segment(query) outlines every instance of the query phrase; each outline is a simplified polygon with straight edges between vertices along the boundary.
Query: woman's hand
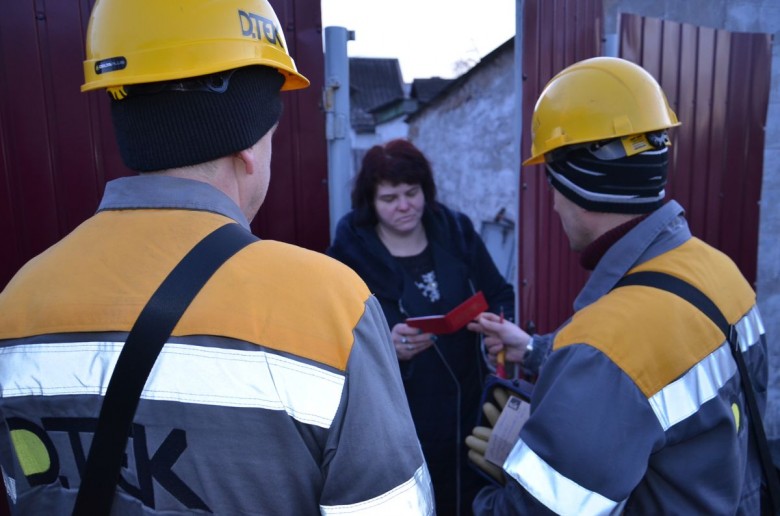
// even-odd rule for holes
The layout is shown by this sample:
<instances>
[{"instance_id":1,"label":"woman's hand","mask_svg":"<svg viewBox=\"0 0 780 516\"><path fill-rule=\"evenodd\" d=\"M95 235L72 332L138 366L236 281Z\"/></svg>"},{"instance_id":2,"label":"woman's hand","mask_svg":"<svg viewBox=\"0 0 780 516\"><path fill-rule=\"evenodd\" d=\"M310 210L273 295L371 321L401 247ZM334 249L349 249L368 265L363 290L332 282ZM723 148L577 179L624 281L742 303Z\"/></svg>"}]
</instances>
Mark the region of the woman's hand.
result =
<instances>
[{"instance_id":1,"label":"woman's hand","mask_svg":"<svg viewBox=\"0 0 780 516\"><path fill-rule=\"evenodd\" d=\"M510 321L503 320L496 314L486 312L481 314L476 320L468 324L468 329L485 335L483 340L491 362L495 363L497 354L502 350L506 350L505 360L516 362L522 362L530 337L526 332Z\"/></svg>"},{"instance_id":2,"label":"woman's hand","mask_svg":"<svg viewBox=\"0 0 780 516\"><path fill-rule=\"evenodd\" d=\"M397 356L399 360L409 360L421 352L433 345L437 338L434 334L428 333L420 333L421 330L411 327L404 323L398 323L392 328L391 335Z\"/></svg>"}]
</instances>

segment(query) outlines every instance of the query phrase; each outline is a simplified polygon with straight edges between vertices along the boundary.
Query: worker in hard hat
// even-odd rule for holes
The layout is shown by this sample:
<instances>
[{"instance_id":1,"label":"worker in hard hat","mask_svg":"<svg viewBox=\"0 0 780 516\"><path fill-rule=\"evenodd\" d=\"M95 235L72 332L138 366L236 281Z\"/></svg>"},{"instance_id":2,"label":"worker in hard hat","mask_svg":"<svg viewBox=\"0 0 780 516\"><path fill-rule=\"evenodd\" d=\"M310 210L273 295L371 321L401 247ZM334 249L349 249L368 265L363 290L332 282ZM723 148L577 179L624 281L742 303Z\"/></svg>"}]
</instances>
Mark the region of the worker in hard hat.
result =
<instances>
[{"instance_id":1,"label":"worker in hard hat","mask_svg":"<svg viewBox=\"0 0 780 516\"><path fill-rule=\"evenodd\" d=\"M475 514L759 514L762 470L752 432L761 426L760 414L751 414L746 399L751 392L760 413L766 401L767 353L763 327L752 288L729 258L691 234L681 205L665 198L671 129L679 123L657 81L640 66L618 58L600 57L579 62L563 70L548 83L534 108L531 157L524 164L542 164L553 192L554 206L573 251L580 253L580 263L592 273L574 304L575 314L552 335L531 337L516 326L486 314L470 328L490 335L485 340L492 356L503 350L507 360L520 360L540 373L530 400L530 414L508 455L490 463L483 457L491 432L488 424L469 438L472 459L495 477L498 486L483 489L474 504ZM744 374L739 372L738 362L746 363Z\"/></svg>"},{"instance_id":2,"label":"worker in hard hat","mask_svg":"<svg viewBox=\"0 0 780 516\"><path fill-rule=\"evenodd\" d=\"M88 23L84 91L107 90L119 149L125 165L142 174L109 182L97 213L52 247L23 267L0 296L0 461L12 514L344 514L349 513L434 514L430 479L405 398L390 335L380 305L354 271L321 254L251 236L249 224L264 201L269 184L272 141L282 110L282 91L307 87L310 82L297 71L275 13L267 0L97 0Z\"/></svg>"}]
</instances>

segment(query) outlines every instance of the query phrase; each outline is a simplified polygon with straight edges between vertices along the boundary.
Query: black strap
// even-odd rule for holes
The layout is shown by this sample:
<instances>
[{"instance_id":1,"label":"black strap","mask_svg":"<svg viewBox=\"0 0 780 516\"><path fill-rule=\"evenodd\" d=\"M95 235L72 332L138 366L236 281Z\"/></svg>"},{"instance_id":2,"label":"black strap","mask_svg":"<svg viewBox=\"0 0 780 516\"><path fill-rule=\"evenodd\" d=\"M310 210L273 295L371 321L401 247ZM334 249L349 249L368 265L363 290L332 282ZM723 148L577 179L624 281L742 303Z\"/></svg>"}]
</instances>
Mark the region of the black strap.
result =
<instances>
[{"instance_id":1,"label":"black strap","mask_svg":"<svg viewBox=\"0 0 780 516\"><path fill-rule=\"evenodd\" d=\"M230 223L219 228L201 240L169 274L149 300L133 326L116 364L106 392L84 470L73 513L74 516L92 516L109 515L132 422L144 386L160 351L191 301L217 269L234 254L258 238L238 224Z\"/></svg>"},{"instance_id":2,"label":"black strap","mask_svg":"<svg viewBox=\"0 0 780 516\"><path fill-rule=\"evenodd\" d=\"M724 335L729 343L732 354L737 364L750 419L750 426L759 455L773 509L772 514L780 514L780 480L771 459L769 448L748 370L738 343L738 338L735 326L729 324L726 318L712 300L697 288L685 281L665 273L654 271L640 271L623 277L614 288L635 285L652 287L667 291L684 299L696 307L713 321Z\"/></svg>"}]
</instances>

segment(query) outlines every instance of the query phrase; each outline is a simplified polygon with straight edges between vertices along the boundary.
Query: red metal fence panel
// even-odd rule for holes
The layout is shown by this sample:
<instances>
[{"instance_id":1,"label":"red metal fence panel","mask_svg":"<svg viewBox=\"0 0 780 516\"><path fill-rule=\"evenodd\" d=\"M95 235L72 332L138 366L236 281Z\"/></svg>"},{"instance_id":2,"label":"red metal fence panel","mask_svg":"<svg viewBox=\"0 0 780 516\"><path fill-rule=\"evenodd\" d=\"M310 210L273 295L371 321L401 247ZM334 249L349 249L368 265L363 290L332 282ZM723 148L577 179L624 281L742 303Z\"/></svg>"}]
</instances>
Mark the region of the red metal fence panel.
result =
<instances>
[{"instance_id":1,"label":"red metal fence panel","mask_svg":"<svg viewBox=\"0 0 780 516\"><path fill-rule=\"evenodd\" d=\"M572 301L584 283L586 276L585 271L579 267L577 257L569 251L568 242L552 206L552 195L540 166L522 168L520 198L520 249L518 254L520 321L523 326L533 325L539 332L553 331L572 311ZM577 61L599 55L601 48L601 0L525 0L523 39L523 132L521 148L521 157L530 156L530 120L536 100L547 82L560 70Z\"/></svg>"},{"instance_id":2,"label":"red metal fence panel","mask_svg":"<svg viewBox=\"0 0 780 516\"><path fill-rule=\"evenodd\" d=\"M673 148L667 195L683 204L693 233L730 256L751 283L755 282L757 261L759 214L763 165L764 138L770 83L771 36L767 34L737 33L625 14L621 18L621 55L643 66L659 80L682 124L672 132Z\"/></svg>"},{"instance_id":3,"label":"red metal fence panel","mask_svg":"<svg viewBox=\"0 0 780 516\"><path fill-rule=\"evenodd\" d=\"M93 0L66 2L45 2L41 0L21 0L4 3L0 24L0 238L3 248L0 258L0 289L21 265L60 239L95 211L107 180L131 174L121 163L113 136L107 95L99 92L80 93L86 28ZM252 226L260 237L287 241L320 251L326 248L329 238L326 147L323 114L320 108L320 94L324 78L319 0L271 0L283 25L288 44L299 68L313 83L308 90L284 93L285 109L275 141L272 164L273 176L266 204Z\"/></svg>"},{"instance_id":4,"label":"red metal fence panel","mask_svg":"<svg viewBox=\"0 0 780 516\"><path fill-rule=\"evenodd\" d=\"M267 198L252 226L255 233L262 238L280 240L323 252L330 243L327 172L327 145L325 135L324 113L321 107L321 98L324 81L324 64L322 39L320 0L270 0L282 24L287 41L299 71L312 82L308 89L283 93L284 113L274 140L271 182Z\"/></svg>"}]
</instances>

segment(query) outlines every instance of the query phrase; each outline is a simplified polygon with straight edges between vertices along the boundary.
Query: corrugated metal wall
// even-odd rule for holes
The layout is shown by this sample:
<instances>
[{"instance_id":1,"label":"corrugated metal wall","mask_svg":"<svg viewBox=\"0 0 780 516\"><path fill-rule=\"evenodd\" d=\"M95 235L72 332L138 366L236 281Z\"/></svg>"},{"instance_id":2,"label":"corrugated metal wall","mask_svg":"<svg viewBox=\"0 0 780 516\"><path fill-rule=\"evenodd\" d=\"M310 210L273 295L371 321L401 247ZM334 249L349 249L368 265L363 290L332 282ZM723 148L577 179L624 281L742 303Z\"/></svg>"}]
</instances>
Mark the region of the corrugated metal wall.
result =
<instances>
[{"instance_id":1,"label":"corrugated metal wall","mask_svg":"<svg viewBox=\"0 0 780 516\"><path fill-rule=\"evenodd\" d=\"M3 251L0 255L0 289L22 264L57 241L95 211L106 181L132 173L120 163L110 122L107 96L101 93L81 94L84 36L93 0L64 1L16 0L4 2L0 19L0 235ZM285 110L275 141L272 167L273 175L267 202L253 224L254 232L262 237L281 240L324 251L328 243L327 165L323 115L320 109L320 97L324 74L322 51L320 4L318 0L272 0L299 68L313 83L307 91L284 93Z\"/></svg>"},{"instance_id":2,"label":"corrugated metal wall","mask_svg":"<svg viewBox=\"0 0 780 516\"><path fill-rule=\"evenodd\" d=\"M322 89L324 82L324 66L320 0L269 0L277 14L299 71L311 81L311 86L304 90L284 93L284 114L274 140L271 183L266 201L252 224L253 232L262 238L278 240L325 252L330 240L328 198L327 147L325 133L324 113L321 108Z\"/></svg>"},{"instance_id":3,"label":"corrugated metal wall","mask_svg":"<svg viewBox=\"0 0 780 516\"><path fill-rule=\"evenodd\" d=\"M93 212L105 181L126 174L119 161L106 118L105 102L92 95L81 95L78 88L82 81L83 39L90 6L87 2L49 2L28 0L5 3L0 21L0 156L2 180L0 184L0 228L4 251L0 256L0 285L4 285L10 277L23 263L49 246Z\"/></svg>"},{"instance_id":4,"label":"corrugated metal wall","mask_svg":"<svg viewBox=\"0 0 780 516\"><path fill-rule=\"evenodd\" d=\"M737 33L625 14L621 19L621 56L643 66L659 80L682 124L673 133L673 160L670 168L668 195L683 204L693 233L730 256L752 284L756 278L758 235L764 148L764 138L770 83L771 57L771 36L767 34Z\"/></svg>"},{"instance_id":5,"label":"corrugated metal wall","mask_svg":"<svg viewBox=\"0 0 780 516\"><path fill-rule=\"evenodd\" d=\"M572 311L572 301L587 277L571 252L557 216L552 209L552 195L540 166L522 168L520 195L520 242L518 270L519 274L520 321L524 327L532 323L539 332L553 331ZM523 128L529 128L534 105L545 84L559 71L574 62L601 54L601 0L525 0L524 5L523 50ZM530 156L530 131L526 129L522 135L521 156Z\"/></svg>"}]
</instances>

